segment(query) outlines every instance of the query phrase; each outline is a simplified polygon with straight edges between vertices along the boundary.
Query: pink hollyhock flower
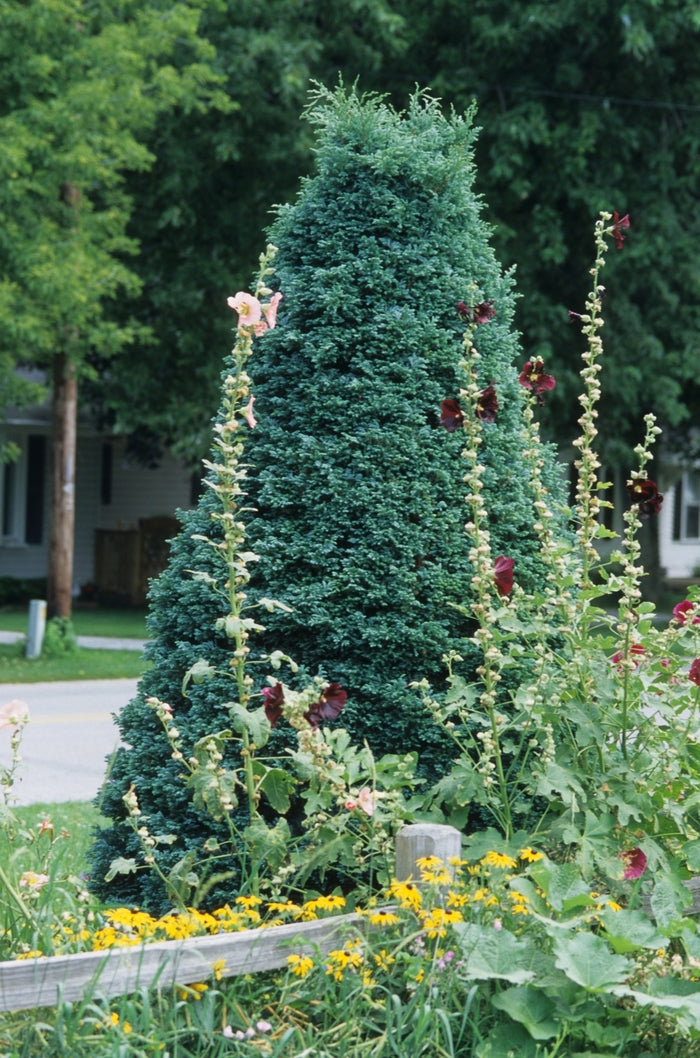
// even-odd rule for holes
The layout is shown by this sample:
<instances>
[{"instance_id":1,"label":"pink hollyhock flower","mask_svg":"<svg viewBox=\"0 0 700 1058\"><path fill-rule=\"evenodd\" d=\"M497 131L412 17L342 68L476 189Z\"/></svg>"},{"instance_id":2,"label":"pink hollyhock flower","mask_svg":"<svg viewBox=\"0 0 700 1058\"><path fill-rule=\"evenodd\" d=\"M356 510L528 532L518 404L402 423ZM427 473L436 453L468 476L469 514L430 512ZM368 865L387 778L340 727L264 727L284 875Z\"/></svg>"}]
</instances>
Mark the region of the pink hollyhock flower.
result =
<instances>
[{"instance_id":1,"label":"pink hollyhock flower","mask_svg":"<svg viewBox=\"0 0 700 1058\"><path fill-rule=\"evenodd\" d=\"M374 813L376 805L372 790L368 787L364 787L359 792L357 800L358 807L362 809L370 818Z\"/></svg>"},{"instance_id":2,"label":"pink hollyhock flower","mask_svg":"<svg viewBox=\"0 0 700 1058\"><path fill-rule=\"evenodd\" d=\"M527 362L522 370L518 380L523 387L534 392L539 395L546 391L554 389L556 382L554 376L544 372L544 367L542 359L538 358L537 360Z\"/></svg>"},{"instance_id":3,"label":"pink hollyhock flower","mask_svg":"<svg viewBox=\"0 0 700 1058\"><path fill-rule=\"evenodd\" d=\"M622 249L624 238L621 231L629 229L630 225L629 217L627 214L621 218L618 212L614 210L613 217L613 223L611 230L616 242L618 249Z\"/></svg>"},{"instance_id":4,"label":"pink hollyhock flower","mask_svg":"<svg viewBox=\"0 0 700 1058\"><path fill-rule=\"evenodd\" d=\"M29 710L27 705L23 700L14 699L0 707L0 729L7 727L17 727L26 722L29 716Z\"/></svg>"},{"instance_id":5,"label":"pink hollyhock flower","mask_svg":"<svg viewBox=\"0 0 700 1058\"><path fill-rule=\"evenodd\" d=\"M359 806L356 800L352 798L348 798L344 803L344 806L347 811L352 811Z\"/></svg>"},{"instance_id":6,"label":"pink hollyhock flower","mask_svg":"<svg viewBox=\"0 0 700 1058\"><path fill-rule=\"evenodd\" d=\"M623 876L625 880L635 880L640 878L646 869L647 865L647 858L642 849L636 847L620 854L625 864L625 868Z\"/></svg>"},{"instance_id":7,"label":"pink hollyhock flower","mask_svg":"<svg viewBox=\"0 0 700 1058\"><path fill-rule=\"evenodd\" d=\"M284 693L282 684L278 681L273 687L264 687L261 692L264 700L264 706L265 714L273 729L283 714Z\"/></svg>"},{"instance_id":8,"label":"pink hollyhock flower","mask_svg":"<svg viewBox=\"0 0 700 1058\"><path fill-rule=\"evenodd\" d=\"M681 625L685 625L687 622L687 614L694 609L695 605L691 600L684 600L673 607L673 616ZM700 616L695 616L692 620L692 624L700 624Z\"/></svg>"},{"instance_id":9,"label":"pink hollyhock flower","mask_svg":"<svg viewBox=\"0 0 700 1058\"><path fill-rule=\"evenodd\" d=\"M512 589L513 583L513 573L515 562L513 559L505 556L499 556L495 559L494 566L494 580L497 589L500 595L505 596L509 595Z\"/></svg>"},{"instance_id":10,"label":"pink hollyhock flower","mask_svg":"<svg viewBox=\"0 0 700 1058\"><path fill-rule=\"evenodd\" d=\"M477 400L475 411L476 416L481 420L487 422L494 422L499 408L499 404L493 382L479 393Z\"/></svg>"},{"instance_id":11,"label":"pink hollyhock flower","mask_svg":"<svg viewBox=\"0 0 700 1058\"><path fill-rule=\"evenodd\" d=\"M458 401L454 399L449 398L442 401L440 423L450 433L454 432L464 421L464 416Z\"/></svg>"},{"instance_id":12,"label":"pink hollyhock flower","mask_svg":"<svg viewBox=\"0 0 700 1058\"><path fill-rule=\"evenodd\" d=\"M690 680L697 685L700 686L700 658L696 658L691 664L688 675Z\"/></svg>"},{"instance_id":13,"label":"pink hollyhock flower","mask_svg":"<svg viewBox=\"0 0 700 1058\"><path fill-rule=\"evenodd\" d=\"M254 416L253 411L253 407L256 398L252 394L244 411L244 415L248 426L251 430L257 425L257 421Z\"/></svg>"},{"instance_id":14,"label":"pink hollyhock flower","mask_svg":"<svg viewBox=\"0 0 700 1058\"><path fill-rule=\"evenodd\" d=\"M269 329L273 329L276 325L277 313L279 304L283 296L281 292L276 292L272 297L267 305L263 306L262 310Z\"/></svg>"},{"instance_id":15,"label":"pink hollyhock flower","mask_svg":"<svg viewBox=\"0 0 700 1058\"><path fill-rule=\"evenodd\" d=\"M227 298L227 303L233 310L237 312L239 317L238 324L239 327L254 327L261 321L262 313L262 308L260 303L257 298L246 292L238 292L235 296Z\"/></svg>"}]
</instances>

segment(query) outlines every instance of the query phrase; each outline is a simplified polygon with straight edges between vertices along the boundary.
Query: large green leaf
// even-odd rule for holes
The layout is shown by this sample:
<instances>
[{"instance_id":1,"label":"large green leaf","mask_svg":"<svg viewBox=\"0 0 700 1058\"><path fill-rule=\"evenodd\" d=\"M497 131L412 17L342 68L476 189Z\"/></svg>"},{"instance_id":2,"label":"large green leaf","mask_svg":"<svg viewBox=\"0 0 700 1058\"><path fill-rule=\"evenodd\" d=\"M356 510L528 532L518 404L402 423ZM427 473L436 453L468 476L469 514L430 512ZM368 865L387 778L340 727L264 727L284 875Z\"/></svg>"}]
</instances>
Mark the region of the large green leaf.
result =
<instances>
[{"instance_id":1,"label":"large green leaf","mask_svg":"<svg viewBox=\"0 0 700 1058\"><path fill-rule=\"evenodd\" d=\"M522 1024L533 1038L538 1040L549 1039L557 1035L561 1024L555 1016L555 1003L538 988L525 986L515 986L493 996L492 1005L508 1014L513 1020Z\"/></svg>"},{"instance_id":2,"label":"large green leaf","mask_svg":"<svg viewBox=\"0 0 700 1058\"><path fill-rule=\"evenodd\" d=\"M534 943L528 940L518 938L506 930L499 931L469 923L459 923L454 926L464 974L469 979L501 979L517 984L523 984L535 977L535 973L532 964L538 953Z\"/></svg>"},{"instance_id":3,"label":"large green leaf","mask_svg":"<svg viewBox=\"0 0 700 1058\"><path fill-rule=\"evenodd\" d=\"M603 939L586 932L581 932L567 937L555 937L554 942L556 964L572 980L587 990L594 992L605 991L623 982L633 969L632 964L623 956L613 954Z\"/></svg>"}]
</instances>

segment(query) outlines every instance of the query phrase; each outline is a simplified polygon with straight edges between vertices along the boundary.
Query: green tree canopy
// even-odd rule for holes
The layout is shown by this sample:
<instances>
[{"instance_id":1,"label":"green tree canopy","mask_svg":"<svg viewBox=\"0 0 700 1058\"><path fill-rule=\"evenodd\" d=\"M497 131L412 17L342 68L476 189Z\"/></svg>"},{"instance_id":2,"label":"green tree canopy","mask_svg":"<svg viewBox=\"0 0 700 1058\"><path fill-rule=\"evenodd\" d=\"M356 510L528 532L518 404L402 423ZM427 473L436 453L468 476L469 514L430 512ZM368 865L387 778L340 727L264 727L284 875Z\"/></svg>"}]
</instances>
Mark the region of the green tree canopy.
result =
<instances>
[{"instance_id":1,"label":"green tree canopy","mask_svg":"<svg viewBox=\"0 0 700 1058\"><path fill-rule=\"evenodd\" d=\"M141 255L131 263L143 286L138 298L119 308L116 318L123 324L131 314L153 331L146 341L138 339L109 370L109 385L99 383L93 393L109 422L132 435L136 449L145 459L156 458L163 443L197 466L208 448L210 419L216 406L221 359L230 345L230 323L225 311L226 296L248 283L274 204L292 198L300 176L311 166L311 137L301 118L312 77L334 84L341 69L348 78L373 79L387 57L398 58L404 46L403 20L392 11L392 0L359 0L350 7L341 0L321 4L282 0L261 4L254 0L230 0L206 6L200 30L217 48L215 66L226 92L238 105L234 117L213 109L203 114L178 108L162 118L145 141L155 159L149 171L131 174L127 185L134 207L128 232L141 243Z\"/></svg>"},{"instance_id":2,"label":"green tree canopy","mask_svg":"<svg viewBox=\"0 0 700 1058\"><path fill-rule=\"evenodd\" d=\"M568 321L567 310L581 311L592 251L591 224L600 209L629 213L631 222L624 254L612 257L602 281L610 286L605 328L606 356L602 376L604 393L599 422L604 458L625 465L631 448L639 439L643 413L654 410L674 443L684 446L700 412L697 365L700 354L700 295L698 187L700 172L700 4L697 0L529 0L515 4L505 0L442 0L428 5L411 0L401 7L412 30L405 63L448 104L462 108L475 99L479 111L478 185L489 205L489 218L496 222L496 249L503 262L516 264L520 298L516 316L527 352L542 355L558 377L557 391L550 402L559 441L566 442L575 435L581 335ZM404 96L403 81L394 80L395 97Z\"/></svg>"},{"instance_id":3,"label":"green tree canopy","mask_svg":"<svg viewBox=\"0 0 700 1058\"><path fill-rule=\"evenodd\" d=\"M125 173L148 170L155 157L142 138L162 113L177 107L185 112L228 103L209 64L214 50L197 34L201 3L124 0L119 4L78 0L2 0L0 7L0 136L4 145L0 157L0 364L3 398L19 396L10 388L17 365L49 366L55 354L63 355L84 375L94 374L93 360L111 358L143 332L143 323L130 318L117 321L105 311L110 301L137 293L141 280L127 262L138 250L138 242L127 230L132 203L124 187Z\"/></svg>"}]
</instances>

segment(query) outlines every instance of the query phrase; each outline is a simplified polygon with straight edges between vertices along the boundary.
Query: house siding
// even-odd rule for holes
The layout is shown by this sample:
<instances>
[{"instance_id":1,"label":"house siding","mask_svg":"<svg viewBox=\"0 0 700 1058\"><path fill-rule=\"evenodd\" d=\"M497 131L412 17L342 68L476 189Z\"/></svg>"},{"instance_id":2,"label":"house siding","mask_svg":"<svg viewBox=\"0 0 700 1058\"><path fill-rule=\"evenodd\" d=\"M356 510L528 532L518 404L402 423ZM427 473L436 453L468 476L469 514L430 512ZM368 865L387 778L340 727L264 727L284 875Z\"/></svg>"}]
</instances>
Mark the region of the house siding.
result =
<instances>
[{"instance_id":1,"label":"house siding","mask_svg":"<svg viewBox=\"0 0 700 1058\"><path fill-rule=\"evenodd\" d=\"M126 458L126 441L122 438L109 438L91 433L78 434L76 457L74 576L74 591L95 579L96 530L136 530L143 519L173 517L177 508L188 508L191 504L191 473L182 465L166 454L157 469L148 469ZM50 528L50 467L47 466L44 484L44 529L41 544L27 544L22 539L0 540L0 577L41 578L47 575ZM3 438L20 444L23 454L17 466L18 475L26 475L26 447L29 434L44 433L50 441L50 432L44 424L8 425L3 429ZM111 503L102 503L102 450L104 442L113 445Z\"/></svg>"}]
</instances>

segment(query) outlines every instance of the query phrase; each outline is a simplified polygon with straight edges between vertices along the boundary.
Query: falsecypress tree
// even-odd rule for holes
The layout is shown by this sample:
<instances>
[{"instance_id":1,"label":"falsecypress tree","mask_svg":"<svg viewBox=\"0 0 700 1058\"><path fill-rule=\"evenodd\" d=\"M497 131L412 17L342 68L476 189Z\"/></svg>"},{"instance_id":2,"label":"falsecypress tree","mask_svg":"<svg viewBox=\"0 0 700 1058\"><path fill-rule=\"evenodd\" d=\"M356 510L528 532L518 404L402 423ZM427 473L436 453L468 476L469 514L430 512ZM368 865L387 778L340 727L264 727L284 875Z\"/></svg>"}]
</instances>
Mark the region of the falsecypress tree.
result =
<instances>
[{"instance_id":1,"label":"falsecypress tree","mask_svg":"<svg viewBox=\"0 0 700 1058\"><path fill-rule=\"evenodd\" d=\"M366 740L376 753L418 750L424 775L434 778L452 757L451 743L424 712L411 683L427 676L438 688L444 677L443 653L455 648L475 665L467 616L471 573L461 436L440 425L441 403L458 395L464 316L482 305L486 322L476 334L484 389L493 383L500 406L495 421L484 423L483 474L494 552L514 558L517 580L531 590L543 574L538 560L529 472L522 459L522 401L518 341L513 325L514 281L498 267L474 185L472 116L444 115L436 101L416 92L404 114L341 87L333 93L319 89L307 114L317 128L317 166L293 205L282 208L269 234L277 249L274 284L284 295L276 328L263 335L251 365L258 423L248 438L248 540L259 557L250 586L251 596L275 597L292 609L267 614L255 648L285 651L301 665L301 680L320 674L349 692L342 721L357 741ZM217 496L210 490L183 519L168 568L151 588L149 626L153 667L141 680L138 695L118 718L123 742L100 796L101 809L113 822L99 833L93 849L93 886L102 897L138 903L163 903L163 885L151 871L105 877L113 860L140 854L122 799L132 783L152 834L176 835L177 840L153 850L163 871L207 873L205 847L226 839L226 828L196 807L147 698L155 696L170 703L186 745L229 724L230 681L220 675L182 690L183 675L201 657L225 673L232 645L214 625L226 612L203 573L215 574L209 538ZM283 722L272 733L271 752L292 744L293 734ZM551 453L546 452L545 476L555 493L559 482ZM231 870L235 886L235 856L222 866Z\"/></svg>"}]
</instances>

